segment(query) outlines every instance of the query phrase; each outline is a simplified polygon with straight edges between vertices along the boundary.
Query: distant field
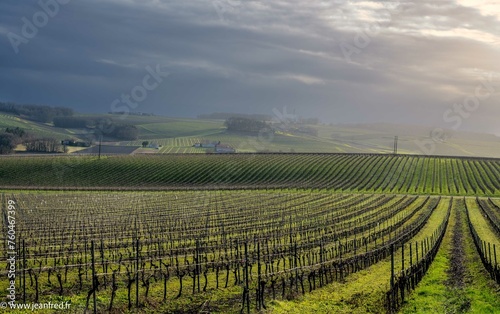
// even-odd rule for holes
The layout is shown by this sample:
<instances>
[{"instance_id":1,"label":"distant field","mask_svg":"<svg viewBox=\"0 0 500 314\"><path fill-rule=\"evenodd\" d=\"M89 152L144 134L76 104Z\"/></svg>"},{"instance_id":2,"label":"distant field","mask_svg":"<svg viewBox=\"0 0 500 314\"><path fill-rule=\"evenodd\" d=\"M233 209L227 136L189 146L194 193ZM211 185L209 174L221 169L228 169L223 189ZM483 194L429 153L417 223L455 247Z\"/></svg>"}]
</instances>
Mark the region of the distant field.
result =
<instances>
[{"instance_id":1,"label":"distant field","mask_svg":"<svg viewBox=\"0 0 500 314\"><path fill-rule=\"evenodd\" d=\"M190 119L169 119L165 122L159 122L160 117L132 117L130 121L136 123L141 132L139 141L121 141L119 145L140 145L144 139L164 146L159 153L197 153L205 151L198 149L192 149L192 144L207 141L218 141L236 148L237 152L312 152L335 153L392 153L394 144L394 136L399 135L398 152L406 154L429 155L493 157L500 157L500 138L491 135L450 132L444 141L429 137L432 128L391 125L319 125L309 126L318 130L318 135L314 136L302 134L286 134L278 131L272 136L265 134L257 135L226 132L222 121Z\"/></svg>"},{"instance_id":2,"label":"distant field","mask_svg":"<svg viewBox=\"0 0 500 314\"><path fill-rule=\"evenodd\" d=\"M108 145L141 146L143 141L149 141L163 146L157 153L167 154L192 153L205 153L205 150L192 148L192 144L207 141L215 141L232 146L239 152L312 152L335 153L392 153L394 143L394 136L399 136L398 147L398 152L406 154L454 156L500 157L500 138L492 135L461 132L448 132L445 141L428 137L433 128L382 124L368 125L313 125L307 126L317 130L317 136L301 134L287 134L280 131L280 124L275 126L277 131L274 135L264 134L244 134L225 131L223 120L207 120L180 118L173 118L158 116L141 116L129 115L122 120L120 115L98 114L81 116L96 118L108 118L124 123L134 124L140 131L139 138L135 141L121 141L110 138L106 139ZM61 139L73 138L86 141L92 139L96 142L93 130L56 128L47 124L39 123L0 113L0 128L11 127L19 127L33 132L39 135Z\"/></svg>"},{"instance_id":3,"label":"distant field","mask_svg":"<svg viewBox=\"0 0 500 314\"><path fill-rule=\"evenodd\" d=\"M98 153L105 154L113 155L117 154L124 155L122 154L128 155L134 152L140 146L115 146L101 145L101 147L97 146L92 147L77 151L75 154L100 154Z\"/></svg>"},{"instance_id":4,"label":"distant field","mask_svg":"<svg viewBox=\"0 0 500 314\"><path fill-rule=\"evenodd\" d=\"M71 137L72 133L68 130L60 128L55 128L49 125L42 123L35 122L23 119L10 115L5 114L0 111L0 129L4 129L8 127L18 127L25 130L35 134L41 137L53 137L57 139L62 140L66 138Z\"/></svg>"},{"instance_id":5,"label":"distant field","mask_svg":"<svg viewBox=\"0 0 500 314\"><path fill-rule=\"evenodd\" d=\"M221 123L216 122L193 120L188 120L186 121L175 121L163 123L138 124L141 133L141 137L150 139L170 137L171 138L181 137L198 136L205 134L210 135L216 133L220 133L224 128Z\"/></svg>"}]
</instances>

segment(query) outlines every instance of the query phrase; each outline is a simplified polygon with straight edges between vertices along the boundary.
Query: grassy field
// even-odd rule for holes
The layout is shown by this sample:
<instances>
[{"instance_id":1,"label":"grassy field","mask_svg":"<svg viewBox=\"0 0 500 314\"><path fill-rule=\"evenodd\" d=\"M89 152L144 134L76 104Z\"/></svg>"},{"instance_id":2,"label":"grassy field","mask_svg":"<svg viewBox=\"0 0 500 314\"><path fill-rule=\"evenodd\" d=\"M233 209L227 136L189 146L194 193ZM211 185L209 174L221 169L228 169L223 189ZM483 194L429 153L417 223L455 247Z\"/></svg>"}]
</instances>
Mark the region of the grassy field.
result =
<instances>
[{"instance_id":1,"label":"grassy field","mask_svg":"<svg viewBox=\"0 0 500 314\"><path fill-rule=\"evenodd\" d=\"M428 313L432 312L441 313L497 313L499 294L498 288L485 270L477 253L471 238L468 234L463 201L460 201L450 222L450 226L436 258L429 271L410 298L408 302L402 309L401 313ZM461 277L462 285L458 286L450 282L458 276L452 269L454 261L454 256L461 255L456 251L457 247L462 251L463 261ZM463 239L459 245L453 242L453 237L457 231L456 225L461 225L461 232L465 233ZM486 222L476 223L477 227L488 228ZM473 202L471 212L475 215L479 212ZM472 202L469 198L466 202Z\"/></svg>"}]
</instances>

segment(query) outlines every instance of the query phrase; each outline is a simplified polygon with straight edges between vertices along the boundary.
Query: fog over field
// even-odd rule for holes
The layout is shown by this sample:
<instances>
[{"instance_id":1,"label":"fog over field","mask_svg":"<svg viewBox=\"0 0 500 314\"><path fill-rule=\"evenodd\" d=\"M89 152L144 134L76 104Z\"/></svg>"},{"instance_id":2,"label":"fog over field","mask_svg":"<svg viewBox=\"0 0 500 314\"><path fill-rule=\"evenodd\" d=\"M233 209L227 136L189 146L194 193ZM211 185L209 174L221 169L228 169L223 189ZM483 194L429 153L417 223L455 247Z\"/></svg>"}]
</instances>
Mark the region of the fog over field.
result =
<instances>
[{"instance_id":1,"label":"fog over field","mask_svg":"<svg viewBox=\"0 0 500 314\"><path fill-rule=\"evenodd\" d=\"M81 112L101 112L130 110L174 116L194 117L199 114L214 112L231 112L273 114L273 109L291 112L307 117L319 117L325 123L384 123L416 124L449 129L500 134L497 120L499 115L500 67L499 63L500 5L486 0L353 1L339 0L326 2L213 0L205 1L134 1L96 0L82 1L55 0L29 1L6 0L0 3L0 100L17 102L69 106Z\"/></svg>"}]
</instances>

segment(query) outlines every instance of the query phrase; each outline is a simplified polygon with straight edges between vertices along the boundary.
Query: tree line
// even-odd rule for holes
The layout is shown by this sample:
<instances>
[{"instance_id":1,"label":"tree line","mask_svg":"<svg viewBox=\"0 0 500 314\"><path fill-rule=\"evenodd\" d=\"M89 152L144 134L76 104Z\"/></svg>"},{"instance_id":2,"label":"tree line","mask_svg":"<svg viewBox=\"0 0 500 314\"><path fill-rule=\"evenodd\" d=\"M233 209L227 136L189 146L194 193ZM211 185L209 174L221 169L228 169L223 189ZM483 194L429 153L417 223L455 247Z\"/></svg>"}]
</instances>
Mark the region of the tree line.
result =
<instances>
[{"instance_id":1,"label":"tree line","mask_svg":"<svg viewBox=\"0 0 500 314\"><path fill-rule=\"evenodd\" d=\"M14 103L10 102L0 102L0 111L23 117L27 119L39 122L48 123L53 122L53 119L57 117L71 117L74 113L73 109L68 108L64 107L55 107L43 105L19 104Z\"/></svg>"},{"instance_id":2,"label":"tree line","mask_svg":"<svg viewBox=\"0 0 500 314\"><path fill-rule=\"evenodd\" d=\"M272 116L267 115L263 114L251 114L233 113L217 112L215 113L205 114L201 114L196 117L199 119L216 119L225 120L231 118L243 118L257 120L269 121L272 120Z\"/></svg>"},{"instance_id":3,"label":"tree line","mask_svg":"<svg viewBox=\"0 0 500 314\"><path fill-rule=\"evenodd\" d=\"M287 133L298 134L305 134L314 136L318 136L318 132L316 128L305 125L302 125L298 123L268 123L265 121L251 118L239 117L230 117L225 120L225 125L228 131L243 132L249 133L270 132L268 131L274 132L278 131Z\"/></svg>"},{"instance_id":4,"label":"tree line","mask_svg":"<svg viewBox=\"0 0 500 314\"><path fill-rule=\"evenodd\" d=\"M7 128L3 130L0 134L0 154L9 154L13 153L15 149L19 144L23 144L26 148L26 152L35 152L52 153L61 152L62 150L60 143L57 139L48 137L44 137L40 138L33 135L18 127L14 128Z\"/></svg>"},{"instance_id":5,"label":"tree line","mask_svg":"<svg viewBox=\"0 0 500 314\"><path fill-rule=\"evenodd\" d=\"M106 136L122 140L136 140L139 136L139 130L135 125L131 124L120 123L108 118L70 117L65 118L61 117L56 117L53 122L55 127L66 128L85 128L92 129L97 136Z\"/></svg>"},{"instance_id":6,"label":"tree line","mask_svg":"<svg viewBox=\"0 0 500 314\"><path fill-rule=\"evenodd\" d=\"M244 132L251 133L258 133L264 130L269 131L271 128L265 121L247 118L241 117L230 117L225 121L225 125L228 131Z\"/></svg>"},{"instance_id":7,"label":"tree line","mask_svg":"<svg viewBox=\"0 0 500 314\"><path fill-rule=\"evenodd\" d=\"M0 102L0 111L25 118L36 122L51 123L56 127L65 128L93 129L97 136L106 136L122 140L136 140L139 136L139 131L136 125L116 122L112 119L101 117L94 117L74 116L73 109L62 107L54 107L42 105L30 105L18 104L10 102ZM4 136L4 141L7 136Z\"/></svg>"}]
</instances>

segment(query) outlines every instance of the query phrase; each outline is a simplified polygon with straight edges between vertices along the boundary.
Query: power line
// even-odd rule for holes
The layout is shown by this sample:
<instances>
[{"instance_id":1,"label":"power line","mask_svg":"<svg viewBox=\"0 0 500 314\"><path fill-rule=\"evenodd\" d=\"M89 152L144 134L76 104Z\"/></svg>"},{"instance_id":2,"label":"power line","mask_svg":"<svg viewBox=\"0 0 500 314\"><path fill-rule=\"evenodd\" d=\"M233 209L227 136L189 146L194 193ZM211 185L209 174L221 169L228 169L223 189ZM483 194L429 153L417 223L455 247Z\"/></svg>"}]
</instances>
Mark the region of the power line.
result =
<instances>
[{"instance_id":1,"label":"power line","mask_svg":"<svg viewBox=\"0 0 500 314\"><path fill-rule=\"evenodd\" d=\"M395 136L394 139L394 152L392 152L396 155L397 154L398 146L398 136Z\"/></svg>"},{"instance_id":2,"label":"power line","mask_svg":"<svg viewBox=\"0 0 500 314\"><path fill-rule=\"evenodd\" d=\"M98 157L99 161L100 160L101 152L102 136L103 135L100 135L99 142Z\"/></svg>"}]
</instances>

